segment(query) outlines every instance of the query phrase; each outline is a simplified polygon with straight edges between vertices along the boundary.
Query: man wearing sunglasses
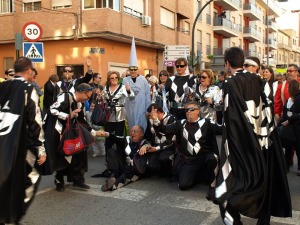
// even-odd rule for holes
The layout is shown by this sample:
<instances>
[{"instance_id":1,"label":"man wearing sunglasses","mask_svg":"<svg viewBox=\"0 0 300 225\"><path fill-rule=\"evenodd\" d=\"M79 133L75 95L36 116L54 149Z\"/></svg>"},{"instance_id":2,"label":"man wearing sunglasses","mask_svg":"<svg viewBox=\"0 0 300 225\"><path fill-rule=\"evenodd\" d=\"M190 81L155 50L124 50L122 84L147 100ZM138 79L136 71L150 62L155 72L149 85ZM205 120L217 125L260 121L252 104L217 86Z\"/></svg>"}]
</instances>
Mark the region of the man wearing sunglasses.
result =
<instances>
[{"instance_id":1,"label":"man wearing sunglasses","mask_svg":"<svg viewBox=\"0 0 300 225\"><path fill-rule=\"evenodd\" d=\"M283 107L290 96L288 91L289 83L290 80L296 80L299 82L300 82L299 71L298 73L299 67L295 64L289 64L289 66L287 70L287 80L282 83L283 84L278 84L278 85L274 98L274 109L275 119L278 123L279 122L282 116L283 111Z\"/></svg>"},{"instance_id":2,"label":"man wearing sunglasses","mask_svg":"<svg viewBox=\"0 0 300 225\"><path fill-rule=\"evenodd\" d=\"M186 117L183 105L184 105L185 93L185 89L188 87L193 87L195 83L195 77L192 75L186 74L186 70L188 62L185 58L178 58L175 63L177 73L173 76L170 77L166 82L165 86L166 94L168 95L168 99L170 106L170 113L176 117L178 119L185 119Z\"/></svg>"},{"instance_id":3,"label":"man wearing sunglasses","mask_svg":"<svg viewBox=\"0 0 300 225\"><path fill-rule=\"evenodd\" d=\"M74 79L74 70L73 66L69 65L64 66L63 69L63 80L57 82L57 86L59 87L59 93L55 93L55 97L56 96L60 93L65 92L69 92L74 93L77 86L82 83L89 83L92 77L93 72L92 67L92 59L89 55L86 60L86 65L88 70L84 77L78 79Z\"/></svg>"},{"instance_id":4,"label":"man wearing sunglasses","mask_svg":"<svg viewBox=\"0 0 300 225\"><path fill-rule=\"evenodd\" d=\"M208 198L219 205L222 218L225 224L242 224L240 214L253 218L258 218L257 225L266 225L270 224L270 216L285 217L291 217L291 202L285 169L285 165L283 153L274 122L272 112L272 107L267 100L264 92L261 78L248 72L243 69L244 59L244 51L238 47L231 47L225 51L224 57L226 70L233 76L228 78L224 84L224 117L223 132L220 164L220 168L217 179L215 194Z\"/></svg>"},{"instance_id":5,"label":"man wearing sunglasses","mask_svg":"<svg viewBox=\"0 0 300 225\"><path fill-rule=\"evenodd\" d=\"M163 133L167 135L173 134L180 139L176 141L179 147L179 157L173 160L177 162L175 169L178 180L178 185L181 190L185 190L190 188L196 184L202 182L208 183L209 187L209 192L213 192L215 185L215 180L218 170L218 158L219 153L215 134L222 134L222 127L212 122L208 119L200 119L199 115L200 111L200 107L198 103L191 101L184 106L184 110L186 114L187 119L179 120L172 124L166 125L160 122L159 117L159 112L153 107L149 117L153 120L153 124L156 134Z\"/></svg>"}]
</instances>

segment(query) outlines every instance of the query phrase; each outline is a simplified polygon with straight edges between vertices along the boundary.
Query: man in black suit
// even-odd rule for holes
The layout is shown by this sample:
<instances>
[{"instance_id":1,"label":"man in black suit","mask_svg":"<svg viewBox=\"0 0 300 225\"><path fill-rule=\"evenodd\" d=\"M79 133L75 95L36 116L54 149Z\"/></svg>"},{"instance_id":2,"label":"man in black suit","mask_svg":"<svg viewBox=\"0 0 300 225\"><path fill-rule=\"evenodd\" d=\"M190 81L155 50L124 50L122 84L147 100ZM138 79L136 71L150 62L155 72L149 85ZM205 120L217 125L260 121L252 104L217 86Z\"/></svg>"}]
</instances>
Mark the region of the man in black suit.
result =
<instances>
[{"instance_id":1,"label":"man in black suit","mask_svg":"<svg viewBox=\"0 0 300 225\"><path fill-rule=\"evenodd\" d=\"M45 113L54 102L55 96L56 98L55 93L59 93L59 89L57 85L55 84L57 83L59 79L58 75L54 74L50 75L49 79L44 85L44 91L43 108Z\"/></svg>"}]
</instances>

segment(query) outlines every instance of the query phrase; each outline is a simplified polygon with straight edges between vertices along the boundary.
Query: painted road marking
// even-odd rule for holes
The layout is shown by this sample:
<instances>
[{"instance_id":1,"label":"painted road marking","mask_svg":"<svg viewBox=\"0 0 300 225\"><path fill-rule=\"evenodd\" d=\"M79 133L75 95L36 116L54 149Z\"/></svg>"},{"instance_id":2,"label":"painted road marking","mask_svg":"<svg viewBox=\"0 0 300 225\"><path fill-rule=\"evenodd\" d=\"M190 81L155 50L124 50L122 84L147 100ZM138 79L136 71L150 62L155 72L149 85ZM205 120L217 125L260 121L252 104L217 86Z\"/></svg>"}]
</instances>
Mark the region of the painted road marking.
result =
<instances>
[{"instance_id":1,"label":"painted road marking","mask_svg":"<svg viewBox=\"0 0 300 225\"><path fill-rule=\"evenodd\" d=\"M185 209L208 213L211 214L199 225L214 225L216 220L220 220L220 214L218 205L213 204L205 199L197 199L184 196L174 196L174 194L165 194L167 195L160 196L148 202L154 204L163 205L168 207ZM96 185L90 184L91 187L92 188L86 191L82 191L74 189L70 186L66 185L66 192L72 192L97 196L104 197L109 197L117 199L140 202L151 194L151 191L146 191L126 188L126 187L116 190L112 192L101 192L101 185ZM272 217L271 221L288 225L300 225L300 211L292 210L293 218L284 218ZM54 191L54 188L48 188L38 192L37 195L40 195L50 191Z\"/></svg>"}]
</instances>

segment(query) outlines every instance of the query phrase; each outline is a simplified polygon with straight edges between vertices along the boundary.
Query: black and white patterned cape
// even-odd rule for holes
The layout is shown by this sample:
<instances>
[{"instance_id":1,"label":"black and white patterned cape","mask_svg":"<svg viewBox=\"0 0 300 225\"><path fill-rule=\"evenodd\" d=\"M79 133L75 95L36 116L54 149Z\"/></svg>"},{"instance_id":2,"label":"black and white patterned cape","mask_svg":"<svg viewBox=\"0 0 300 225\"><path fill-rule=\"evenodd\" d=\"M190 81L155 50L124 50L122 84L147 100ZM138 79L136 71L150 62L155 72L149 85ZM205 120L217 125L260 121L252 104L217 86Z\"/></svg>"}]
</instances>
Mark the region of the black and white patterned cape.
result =
<instances>
[{"instance_id":1,"label":"black and white patterned cape","mask_svg":"<svg viewBox=\"0 0 300 225\"><path fill-rule=\"evenodd\" d=\"M188 87L192 88L194 86L195 82L195 77L192 75L183 75L185 76L174 75L167 79L165 86L166 93L170 102L183 103L185 96L185 89Z\"/></svg>"},{"instance_id":2,"label":"black and white patterned cape","mask_svg":"<svg viewBox=\"0 0 300 225\"><path fill-rule=\"evenodd\" d=\"M162 150L169 147L173 145L176 140L176 135L173 134L169 134L167 135L161 132L156 132L155 128L153 126L153 120L149 119L147 122L147 128L145 132L145 138L149 141L152 146L156 146L157 148L157 150ZM165 125L171 124L175 122L175 117L168 113L165 113L164 117L161 122L162 123Z\"/></svg>"},{"instance_id":3,"label":"black and white patterned cape","mask_svg":"<svg viewBox=\"0 0 300 225\"><path fill-rule=\"evenodd\" d=\"M224 207L228 204L238 212L249 217L256 218L268 215L280 217L287 217L291 216L291 205L290 194L287 180L283 154L281 146L277 132L274 126L274 122L271 108L263 91L263 86L262 81L259 77L244 71L238 71L235 75L225 81L224 86L224 116L223 137L221 154L220 169L217 180L214 202L220 204Z\"/></svg>"},{"instance_id":4,"label":"black and white patterned cape","mask_svg":"<svg viewBox=\"0 0 300 225\"><path fill-rule=\"evenodd\" d=\"M38 106L38 94L31 84L26 81L21 77L18 77L13 80L4 82L0 86L0 175L0 223L17 223L25 213L34 196L40 180L40 176L36 168L36 160L39 153L44 152L43 142L44 136L42 129L42 125L41 112Z\"/></svg>"},{"instance_id":5,"label":"black and white patterned cape","mask_svg":"<svg viewBox=\"0 0 300 225\"><path fill-rule=\"evenodd\" d=\"M179 147L179 152L183 155L187 157L192 157L196 156L200 154L204 151L209 151L213 152L217 157L219 155L215 135L220 133L221 128L216 124L208 119L200 119L197 121L192 123L188 122L184 119L182 120L178 120L174 123L169 125L158 124L154 123L156 132L162 132L166 134L175 134L179 137L180 143L178 143Z\"/></svg>"}]
</instances>

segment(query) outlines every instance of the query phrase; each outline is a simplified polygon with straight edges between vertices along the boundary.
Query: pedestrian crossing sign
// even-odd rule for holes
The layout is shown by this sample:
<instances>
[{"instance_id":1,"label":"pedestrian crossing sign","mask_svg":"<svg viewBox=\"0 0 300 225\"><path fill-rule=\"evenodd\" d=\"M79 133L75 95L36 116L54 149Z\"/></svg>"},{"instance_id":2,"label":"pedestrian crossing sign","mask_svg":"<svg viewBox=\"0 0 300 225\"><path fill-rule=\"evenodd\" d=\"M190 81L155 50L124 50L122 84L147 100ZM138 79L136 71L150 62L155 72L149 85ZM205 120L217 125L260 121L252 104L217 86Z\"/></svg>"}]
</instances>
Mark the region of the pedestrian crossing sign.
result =
<instances>
[{"instance_id":1,"label":"pedestrian crossing sign","mask_svg":"<svg viewBox=\"0 0 300 225\"><path fill-rule=\"evenodd\" d=\"M35 63L39 63L44 61L44 54L43 43L41 42L23 42L23 50L24 56L29 58Z\"/></svg>"}]
</instances>

